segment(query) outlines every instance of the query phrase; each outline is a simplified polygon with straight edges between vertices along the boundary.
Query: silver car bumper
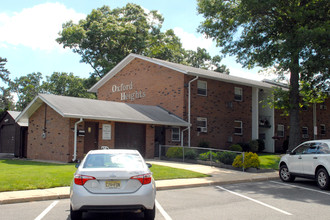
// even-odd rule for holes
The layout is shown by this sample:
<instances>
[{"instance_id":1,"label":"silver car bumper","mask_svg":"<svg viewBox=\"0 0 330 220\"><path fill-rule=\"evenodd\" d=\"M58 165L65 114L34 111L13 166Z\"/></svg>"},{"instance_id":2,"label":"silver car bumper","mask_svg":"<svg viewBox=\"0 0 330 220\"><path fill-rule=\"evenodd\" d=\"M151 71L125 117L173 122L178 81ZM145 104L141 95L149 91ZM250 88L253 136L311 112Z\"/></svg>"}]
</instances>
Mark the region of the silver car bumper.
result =
<instances>
[{"instance_id":1,"label":"silver car bumper","mask_svg":"<svg viewBox=\"0 0 330 220\"><path fill-rule=\"evenodd\" d=\"M118 211L122 210L123 211L127 208L128 212L131 209L139 209L140 206L143 209L153 209L155 202L156 189L154 182L146 185L142 185L137 191L133 193L121 194L95 194L90 192L84 188L84 186L77 185L73 183L70 189L70 201L73 211L80 210L84 211L93 210L103 210L116 211L118 208Z\"/></svg>"}]
</instances>

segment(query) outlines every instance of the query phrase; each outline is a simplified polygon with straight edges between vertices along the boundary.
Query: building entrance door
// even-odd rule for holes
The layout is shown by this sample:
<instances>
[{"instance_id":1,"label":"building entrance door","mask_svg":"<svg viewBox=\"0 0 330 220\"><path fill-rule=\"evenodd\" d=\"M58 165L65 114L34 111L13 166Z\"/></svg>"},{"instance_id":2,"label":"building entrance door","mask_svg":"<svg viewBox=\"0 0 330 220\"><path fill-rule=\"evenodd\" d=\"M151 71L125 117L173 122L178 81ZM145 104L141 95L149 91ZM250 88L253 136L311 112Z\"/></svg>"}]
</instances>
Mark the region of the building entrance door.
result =
<instances>
[{"instance_id":1,"label":"building entrance door","mask_svg":"<svg viewBox=\"0 0 330 220\"><path fill-rule=\"evenodd\" d=\"M165 127L163 126L156 126L155 129L155 139L154 143L155 143L154 155L155 157L159 157L159 145L165 145Z\"/></svg>"},{"instance_id":2,"label":"building entrance door","mask_svg":"<svg viewBox=\"0 0 330 220\"><path fill-rule=\"evenodd\" d=\"M93 122L85 122L85 128L84 145L84 153L88 153L91 149L92 150L98 149L98 133L99 123Z\"/></svg>"}]
</instances>

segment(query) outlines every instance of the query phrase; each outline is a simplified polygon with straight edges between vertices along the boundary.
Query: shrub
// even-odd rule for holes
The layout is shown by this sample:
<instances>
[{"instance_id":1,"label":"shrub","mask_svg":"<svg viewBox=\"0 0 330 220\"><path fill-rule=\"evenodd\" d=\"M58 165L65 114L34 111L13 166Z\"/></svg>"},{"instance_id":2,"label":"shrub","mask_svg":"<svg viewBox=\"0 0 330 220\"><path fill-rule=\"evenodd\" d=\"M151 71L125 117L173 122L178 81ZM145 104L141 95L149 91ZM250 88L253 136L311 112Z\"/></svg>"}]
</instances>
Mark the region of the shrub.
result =
<instances>
[{"instance_id":1,"label":"shrub","mask_svg":"<svg viewBox=\"0 0 330 220\"><path fill-rule=\"evenodd\" d=\"M251 140L249 143L249 147L251 152L258 152L258 141L256 140Z\"/></svg>"},{"instance_id":2,"label":"shrub","mask_svg":"<svg viewBox=\"0 0 330 220\"><path fill-rule=\"evenodd\" d=\"M212 152L212 160L215 161L217 157L217 154L214 152L208 151L208 152L200 154L199 155L199 159L205 161L210 160L210 155Z\"/></svg>"},{"instance_id":3,"label":"shrub","mask_svg":"<svg viewBox=\"0 0 330 220\"><path fill-rule=\"evenodd\" d=\"M235 158L233 163L232 166L235 167L241 168L244 167L244 169L251 168L260 168L260 161L258 155L256 153L248 152L249 153L245 153L244 160L244 164L242 158L243 157L242 154L239 155Z\"/></svg>"},{"instance_id":4,"label":"shrub","mask_svg":"<svg viewBox=\"0 0 330 220\"><path fill-rule=\"evenodd\" d=\"M195 160L197 157L197 152L196 154L195 150L191 149L187 149L187 147L184 151L184 154L186 159L190 159Z\"/></svg>"},{"instance_id":5,"label":"shrub","mask_svg":"<svg viewBox=\"0 0 330 220\"><path fill-rule=\"evenodd\" d=\"M265 150L265 144L264 140L260 139L257 139L258 145L258 152L261 152Z\"/></svg>"},{"instance_id":6,"label":"shrub","mask_svg":"<svg viewBox=\"0 0 330 220\"><path fill-rule=\"evenodd\" d=\"M205 148L209 148L210 146L209 142L205 141L206 140L201 140L198 145L198 147Z\"/></svg>"},{"instance_id":7,"label":"shrub","mask_svg":"<svg viewBox=\"0 0 330 220\"><path fill-rule=\"evenodd\" d=\"M231 145L229 148L229 150L233 151L237 151L242 152L243 149L242 148L239 144L233 144L235 145Z\"/></svg>"},{"instance_id":8,"label":"shrub","mask_svg":"<svg viewBox=\"0 0 330 220\"><path fill-rule=\"evenodd\" d=\"M183 152L181 147L172 147L168 149L166 153L166 157L169 158L182 158L183 156Z\"/></svg>"},{"instance_id":9,"label":"shrub","mask_svg":"<svg viewBox=\"0 0 330 220\"><path fill-rule=\"evenodd\" d=\"M236 153L232 152L218 152L217 155L217 159L221 162L228 165L232 165L233 162L236 156Z\"/></svg>"},{"instance_id":10,"label":"shrub","mask_svg":"<svg viewBox=\"0 0 330 220\"><path fill-rule=\"evenodd\" d=\"M249 144L245 143L238 143L242 148L244 152L249 152L250 151L250 147Z\"/></svg>"}]
</instances>

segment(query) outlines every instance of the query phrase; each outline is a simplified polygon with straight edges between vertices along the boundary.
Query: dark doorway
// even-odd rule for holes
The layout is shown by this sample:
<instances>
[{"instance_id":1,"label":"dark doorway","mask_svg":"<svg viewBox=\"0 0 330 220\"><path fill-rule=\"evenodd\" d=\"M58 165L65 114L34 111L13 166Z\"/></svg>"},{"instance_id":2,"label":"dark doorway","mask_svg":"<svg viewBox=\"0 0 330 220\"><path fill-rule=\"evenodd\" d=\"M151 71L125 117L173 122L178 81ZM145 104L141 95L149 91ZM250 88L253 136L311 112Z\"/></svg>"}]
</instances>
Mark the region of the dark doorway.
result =
<instances>
[{"instance_id":1,"label":"dark doorway","mask_svg":"<svg viewBox=\"0 0 330 220\"><path fill-rule=\"evenodd\" d=\"M155 157L159 157L159 145L165 145L165 127L163 126L156 126L155 129L155 146L154 153L155 151L154 155Z\"/></svg>"},{"instance_id":2,"label":"dark doorway","mask_svg":"<svg viewBox=\"0 0 330 220\"><path fill-rule=\"evenodd\" d=\"M88 153L91 149L92 150L98 149L98 137L99 123L93 122L85 122L85 129L84 146L84 153Z\"/></svg>"},{"instance_id":3,"label":"dark doorway","mask_svg":"<svg viewBox=\"0 0 330 220\"><path fill-rule=\"evenodd\" d=\"M139 151L142 156L145 156L145 148L146 126L142 124L117 123L115 125L115 148L118 149L135 149Z\"/></svg>"},{"instance_id":4,"label":"dark doorway","mask_svg":"<svg viewBox=\"0 0 330 220\"><path fill-rule=\"evenodd\" d=\"M8 124L10 125L5 125L1 127L0 133L1 141L0 149L0 153L14 153L15 147L15 125L13 124Z\"/></svg>"}]
</instances>

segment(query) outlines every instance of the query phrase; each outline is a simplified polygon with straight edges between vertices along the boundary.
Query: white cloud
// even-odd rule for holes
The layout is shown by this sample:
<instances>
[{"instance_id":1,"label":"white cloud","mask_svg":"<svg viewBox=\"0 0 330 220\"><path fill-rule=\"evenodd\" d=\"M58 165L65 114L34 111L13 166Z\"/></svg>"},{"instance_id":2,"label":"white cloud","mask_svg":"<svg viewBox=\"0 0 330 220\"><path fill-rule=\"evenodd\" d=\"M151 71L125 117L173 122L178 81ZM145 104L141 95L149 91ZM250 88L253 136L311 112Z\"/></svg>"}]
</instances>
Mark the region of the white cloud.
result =
<instances>
[{"instance_id":1,"label":"white cloud","mask_svg":"<svg viewBox=\"0 0 330 220\"><path fill-rule=\"evenodd\" d=\"M12 14L0 13L0 47L12 45L16 46L21 45L34 49L37 49L49 51L56 49L63 48L55 40L62 28L62 24L72 19L74 23L86 17L86 15L76 12L72 9L69 9L64 5L60 3L45 3L29 8L24 9L20 12L16 12Z\"/></svg>"},{"instance_id":2,"label":"white cloud","mask_svg":"<svg viewBox=\"0 0 330 220\"><path fill-rule=\"evenodd\" d=\"M176 27L173 29L175 34L179 37L180 37L183 48L187 49L188 50L192 50L196 51L197 49L197 47L204 48L208 51L210 50L213 45L213 43L211 39L206 39L205 37L201 36L198 37L193 34L194 33L189 33L185 31L181 28L180 27Z\"/></svg>"}]
</instances>

